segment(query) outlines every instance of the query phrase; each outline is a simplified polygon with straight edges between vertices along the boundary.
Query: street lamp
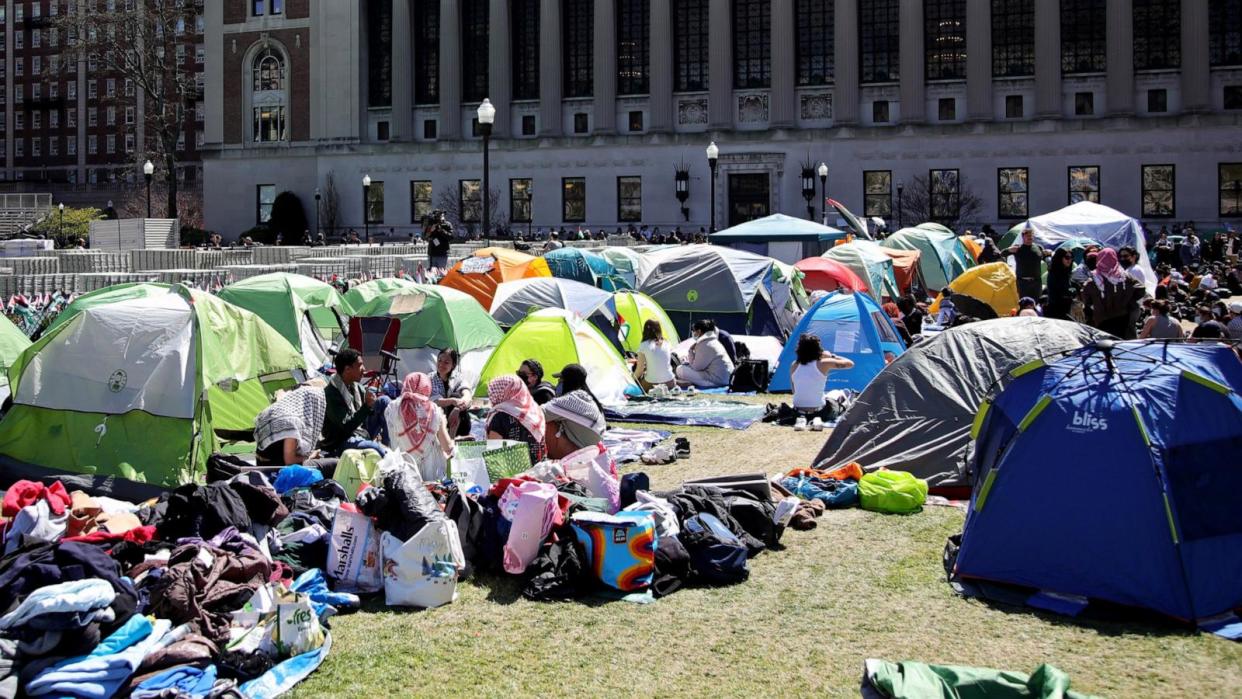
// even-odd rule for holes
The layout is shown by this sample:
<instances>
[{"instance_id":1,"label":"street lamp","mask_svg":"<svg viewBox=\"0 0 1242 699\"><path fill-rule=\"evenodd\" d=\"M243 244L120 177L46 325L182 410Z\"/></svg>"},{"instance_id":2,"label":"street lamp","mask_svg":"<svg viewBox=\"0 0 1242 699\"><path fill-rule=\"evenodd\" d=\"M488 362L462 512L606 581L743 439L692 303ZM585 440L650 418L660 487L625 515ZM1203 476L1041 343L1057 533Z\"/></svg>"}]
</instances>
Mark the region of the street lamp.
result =
<instances>
[{"instance_id":1,"label":"street lamp","mask_svg":"<svg viewBox=\"0 0 1242 699\"><path fill-rule=\"evenodd\" d=\"M813 202L815 195L814 171L808 166L804 166L801 171L802 195L807 204L808 220L814 220L814 209Z\"/></svg>"},{"instance_id":2,"label":"street lamp","mask_svg":"<svg viewBox=\"0 0 1242 699\"><path fill-rule=\"evenodd\" d=\"M63 223L64 211L65 207L63 202L58 204L59 214L58 237L63 238Z\"/></svg>"},{"instance_id":3,"label":"street lamp","mask_svg":"<svg viewBox=\"0 0 1242 699\"><path fill-rule=\"evenodd\" d=\"M490 222L489 146L492 129L496 113L495 107L491 104L489 99L484 98L477 110L477 117L483 142L483 167L482 194L484 239L490 245Z\"/></svg>"},{"instance_id":4,"label":"street lamp","mask_svg":"<svg viewBox=\"0 0 1242 699\"><path fill-rule=\"evenodd\" d=\"M675 195L680 204L681 212L686 222L689 222L689 210L686 205L689 195L689 176L688 167L683 163L675 169Z\"/></svg>"},{"instance_id":5,"label":"street lamp","mask_svg":"<svg viewBox=\"0 0 1242 699\"><path fill-rule=\"evenodd\" d=\"M898 229L903 228L903 193L904 189L903 185L900 181L897 186L897 200L898 205L897 209Z\"/></svg>"},{"instance_id":6,"label":"street lamp","mask_svg":"<svg viewBox=\"0 0 1242 699\"><path fill-rule=\"evenodd\" d=\"M315 229L314 239L307 241L308 244L317 240L321 232L319 222L321 213L320 211L321 193L318 187L314 190L315 210Z\"/></svg>"},{"instance_id":7,"label":"street lamp","mask_svg":"<svg viewBox=\"0 0 1242 699\"><path fill-rule=\"evenodd\" d=\"M366 243L370 245L369 228L370 219L369 198L369 193L372 181L369 174L365 174L362 181L363 187L363 199L364 227Z\"/></svg>"},{"instance_id":8,"label":"street lamp","mask_svg":"<svg viewBox=\"0 0 1242 699\"><path fill-rule=\"evenodd\" d=\"M713 140L706 149L706 154L708 161L711 174L710 197L710 223L709 234L716 232L716 210L715 206L716 184L719 149Z\"/></svg>"},{"instance_id":9,"label":"street lamp","mask_svg":"<svg viewBox=\"0 0 1242 699\"><path fill-rule=\"evenodd\" d=\"M826 188L826 184L828 175L828 167L825 162L821 162L818 168L818 173L821 185L821 197L822 225L828 225Z\"/></svg>"},{"instance_id":10,"label":"street lamp","mask_svg":"<svg viewBox=\"0 0 1242 699\"><path fill-rule=\"evenodd\" d=\"M146 184L147 212L147 218L152 218L151 201L151 184L154 171L154 165L148 158L145 162L142 168Z\"/></svg>"}]
</instances>

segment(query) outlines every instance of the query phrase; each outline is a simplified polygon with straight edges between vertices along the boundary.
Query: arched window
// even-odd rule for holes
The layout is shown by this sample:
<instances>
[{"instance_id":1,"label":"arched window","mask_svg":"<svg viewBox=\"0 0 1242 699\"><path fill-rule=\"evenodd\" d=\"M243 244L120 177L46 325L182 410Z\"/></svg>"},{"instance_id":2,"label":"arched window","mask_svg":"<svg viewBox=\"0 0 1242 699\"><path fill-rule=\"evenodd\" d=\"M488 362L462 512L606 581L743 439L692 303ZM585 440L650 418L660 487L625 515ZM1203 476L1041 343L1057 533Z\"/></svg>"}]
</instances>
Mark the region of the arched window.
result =
<instances>
[{"instance_id":1,"label":"arched window","mask_svg":"<svg viewBox=\"0 0 1242 699\"><path fill-rule=\"evenodd\" d=\"M265 46L258 51L251 62L252 72L252 90L250 96L251 128L251 140L256 143L289 141L288 118L289 103L286 59L280 51L271 46Z\"/></svg>"}]
</instances>

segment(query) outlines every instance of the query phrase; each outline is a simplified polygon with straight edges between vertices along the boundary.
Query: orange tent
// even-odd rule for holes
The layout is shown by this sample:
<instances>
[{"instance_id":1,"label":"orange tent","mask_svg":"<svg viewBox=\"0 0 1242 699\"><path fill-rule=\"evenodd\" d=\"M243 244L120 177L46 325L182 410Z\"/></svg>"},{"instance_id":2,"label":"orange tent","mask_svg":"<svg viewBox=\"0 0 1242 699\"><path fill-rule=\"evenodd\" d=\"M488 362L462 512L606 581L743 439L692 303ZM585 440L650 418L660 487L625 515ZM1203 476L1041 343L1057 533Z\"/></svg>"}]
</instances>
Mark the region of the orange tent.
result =
<instances>
[{"instance_id":1,"label":"orange tent","mask_svg":"<svg viewBox=\"0 0 1242 699\"><path fill-rule=\"evenodd\" d=\"M486 309L490 309L498 285L504 282L527 278L553 276L544 259L506 248L490 247L477 250L472 255L456 263L439 283L442 285L459 290L473 297Z\"/></svg>"},{"instance_id":2,"label":"orange tent","mask_svg":"<svg viewBox=\"0 0 1242 699\"><path fill-rule=\"evenodd\" d=\"M983 249L982 244L977 239L966 236L959 236L959 238L971 255L975 262L978 262L979 257Z\"/></svg>"},{"instance_id":3,"label":"orange tent","mask_svg":"<svg viewBox=\"0 0 1242 699\"><path fill-rule=\"evenodd\" d=\"M919 261L922 254L916 250L904 250L877 246L878 250L886 254L892 259L894 268L894 275L899 289L904 293L909 291L919 272Z\"/></svg>"}]
</instances>

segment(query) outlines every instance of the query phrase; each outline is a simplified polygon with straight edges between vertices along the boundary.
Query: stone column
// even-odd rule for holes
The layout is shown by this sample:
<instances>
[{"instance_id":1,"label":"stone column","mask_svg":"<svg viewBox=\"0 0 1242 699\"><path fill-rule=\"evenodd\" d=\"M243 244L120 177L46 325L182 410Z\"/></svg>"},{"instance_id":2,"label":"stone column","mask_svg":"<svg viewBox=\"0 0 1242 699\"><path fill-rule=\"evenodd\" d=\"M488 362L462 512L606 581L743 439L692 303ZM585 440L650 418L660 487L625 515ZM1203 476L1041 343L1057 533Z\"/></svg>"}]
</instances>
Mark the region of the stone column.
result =
<instances>
[{"instance_id":1,"label":"stone column","mask_svg":"<svg viewBox=\"0 0 1242 699\"><path fill-rule=\"evenodd\" d=\"M859 99L858 0L835 0L834 13L834 73L833 124L842 126L856 124L859 117Z\"/></svg>"},{"instance_id":2,"label":"stone column","mask_svg":"<svg viewBox=\"0 0 1242 699\"><path fill-rule=\"evenodd\" d=\"M461 116L462 83L461 66L462 59L460 37L460 6L458 0L440 0L440 7L439 106L440 114L438 132L438 140L456 140L462 137Z\"/></svg>"},{"instance_id":3,"label":"stone column","mask_svg":"<svg viewBox=\"0 0 1242 699\"><path fill-rule=\"evenodd\" d=\"M617 52L615 0L594 0L593 41L593 84L594 106L593 112L594 134L612 134L616 132L617 92Z\"/></svg>"},{"instance_id":4,"label":"stone column","mask_svg":"<svg viewBox=\"0 0 1242 699\"><path fill-rule=\"evenodd\" d=\"M666 0L650 0L650 26L649 107L650 117L647 131L654 133L662 133L673 131L673 103L674 60L671 1Z\"/></svg>"},{"instance_id":5,"label":"stone column","mask_svg":"<svg viewBox=\"0 0 1242 699\"><path fill-rule=\"evenodd\" d=\"M1046 118L1059 118L1063 115L1062 92L1061 34L1060 25L1060 0L1043 0L1035 3L1034 33L1035 39L1035 75L1036 89L1035 108L1036 116Z\"/></svg>"},{"instance_id":6,"label":"stone column","mask_svg":"<svg viewBox=\"0 0 1242 699\"><path fill-rule=\"evenodd\" d=\"M710 0L709 11L709 86L708 111L709 129L732 129L734 125L732 46L732 3L728 0Z\"/></svg>"},{"instance_id":7,"label":"stone column","mask_svg":"<svg viewBox=\"0 0 1242 699\"><path fill-rule=\"evenodd\" d=\"M1133 11L1133 0L1106 0L1106 99L1107 113L1111 115L1129 115L1134 113ZM1194 4L1192 1L1182 4Z\"/></svg>"},{"instance_id":8,"label":"stone column","mask_svg":"<svg viewBox=\"0 0 1242 699\"><path fill-rule=\"evenodd\" d=\"M796 68L795 45L796 41L794 0L770 0L770 50L771 54L770 107L769 128L794 128L797 124L798 113L795 87L796 83Z\"/></svg>"},{"instance_id":9,"label":"stone column","mask_svg":"<svg viewBox=\"0 0 1242 699\"><path fill-rule=\"evenodd\" d=\"M1203 112L1212 110L1210 80L1209 23L1207 3L1185 0L1181 4L1181 87L1182 109L1187 112Z\"/></svg>"},{"instance_id":10,"label":"stone column","mask_svg":"<svg viewBox=\"0 0 1242 699\"><path fill-rule=\"evenodd\" d=\"M966 30L967 46L967 115L969 120L976 121L992 120L994 113L992 102L993 95L992 84L992 43L991 4L990 0L967 0Z\"/></svg>"},{"instance_id":11,"label":"stone column","mask_svg":"<svg viewBox=\"0 0 1242 699\"><path fill-rule=\"evenodd\" d=\"M413 80L412 29L410 0L392 0L392 46L391 87L392 99L391 108L390 141L404 141L413 139L412 111L413 107Z\"/></svg>"},{"instance_id":12,"label":"stone column","mask_svg":"<svg viewBox=\"0 0 1242 699\"><path fill-rule=\"evenodd\" d=\"M900 120L904 123L917 123L925 120L926 106L925 73L925 37L923 0L901 0L899 20L900 18Z\"/></svg>"},{"instance_id":13,"label":"stone column","mask_svg":"<svg viewBox=\"0 0 1242 699\"><path fill-rule=\"evenodd\" d=\"M15 114L15 106L13 93L14 79L14 61L11 54L7 58L5 68L5 83L3 88L5 92L5 127L4 131L5 151L4 168L10 172L8 179L13 179L11 172L14 168L15 132L14 124ZM3 29L6 47L14 47L14 41L14 0L5 0L6 21ZM84 150L84 144L78 143L80 150ZM79 111L79 118L84 120L84 115ZM211 12L207 9L208 17Z\"/></svg>"},{"instance_id":14,"label":"stone column","mask_svg":"<svg viewBox=\"0 0 1242 699\"><path fill-rule=\"evenodd\" d=\"M497 111L492 133L493 138L508 138L512 129L511 108L513 59L511 49L510 10L508 0L490 0L488 36L489 48L489 58L488 97Z\"/></svg>"},{"instance_id":15,"label":"stone column","mask_svg":"<svg viewBox=\"0 0 1242 699\"><path fill-rule=\"evenodd\" d=\"M563 90L562 65L563 62L561 0L542 0L540 19L540 94L539 135L550 137L561 136L562 130L563 110L562 106Z\"/></svg>"}]
</instances>

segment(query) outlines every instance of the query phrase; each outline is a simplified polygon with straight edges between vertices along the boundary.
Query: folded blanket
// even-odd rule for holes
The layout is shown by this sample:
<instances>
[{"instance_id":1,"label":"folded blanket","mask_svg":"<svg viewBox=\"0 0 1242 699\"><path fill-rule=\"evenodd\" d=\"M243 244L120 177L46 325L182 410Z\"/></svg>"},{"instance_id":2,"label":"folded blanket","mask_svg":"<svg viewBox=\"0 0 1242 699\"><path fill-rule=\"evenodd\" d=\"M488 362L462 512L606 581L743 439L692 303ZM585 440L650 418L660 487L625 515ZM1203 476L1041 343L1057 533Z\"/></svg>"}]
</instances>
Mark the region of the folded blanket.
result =
<instances>
[{"instance_id":1,"label":"folded blanket","mask_svg":"<svg viewBox=\"0 0 1242 699\"><path fill-rule=\"evenodd\" d=\"M51 614L86 613L109 606L114 601L116 594L110 583L100 579L93 578L45 586L36 590L27 597L16 609L0 618L0 630L6 630L25 625L40 616Z\"/></svg>"},{"instance_id":2,"label":"folded blanket","mask_svg":"<svg viewBox=\"0 0 1242 699\"><path fill-rule=\"evenodd\" d=\"M26 685L26 693L32 696L49 695L79 697L86 699L104 699L113 695L126 679L132 675L147 654L158 645L171 628L171 622L160 618L153 622L146 617L135 615L129 621L107 638L89 655L68 659L42 672Z\"/></svg>"}]
</instances>

